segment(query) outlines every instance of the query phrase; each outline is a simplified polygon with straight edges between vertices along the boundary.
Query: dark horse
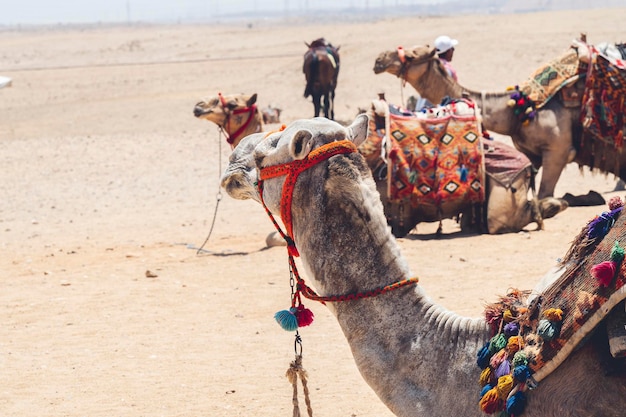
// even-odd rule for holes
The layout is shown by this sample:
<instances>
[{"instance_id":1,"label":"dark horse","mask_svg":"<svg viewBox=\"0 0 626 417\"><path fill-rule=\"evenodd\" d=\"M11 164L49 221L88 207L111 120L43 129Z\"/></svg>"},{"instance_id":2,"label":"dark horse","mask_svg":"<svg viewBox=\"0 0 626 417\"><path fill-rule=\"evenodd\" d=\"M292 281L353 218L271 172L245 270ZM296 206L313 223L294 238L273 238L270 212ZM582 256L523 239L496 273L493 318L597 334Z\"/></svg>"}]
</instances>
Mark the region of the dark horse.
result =
<instances>
[{"instance_id":1,"label":"dark horse","mask_svg":"<svg viewBox=\"0 0 626 417\"><path fill-rule=\"evenodd\" d=\"M319 38L309 44L305 42L309 49L304 56L303 72L306 78L306 85L304 97L312 96L315 112L314 116L319 117L322 106L322 96L323 100L324 117L334 120L334 100L340 64L339 53L339 47L335 47L323 38Z\"/></svg>"}]
</instances>

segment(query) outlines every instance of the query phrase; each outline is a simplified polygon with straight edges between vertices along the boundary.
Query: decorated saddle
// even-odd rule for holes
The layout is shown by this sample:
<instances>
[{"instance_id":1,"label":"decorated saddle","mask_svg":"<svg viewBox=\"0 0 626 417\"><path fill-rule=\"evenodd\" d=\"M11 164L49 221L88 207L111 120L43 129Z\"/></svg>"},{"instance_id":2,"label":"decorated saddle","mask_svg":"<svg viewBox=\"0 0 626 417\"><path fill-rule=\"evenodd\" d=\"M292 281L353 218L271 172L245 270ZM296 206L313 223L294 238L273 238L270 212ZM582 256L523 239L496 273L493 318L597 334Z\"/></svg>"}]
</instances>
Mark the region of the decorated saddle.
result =
<instances>
[{"instance_id":1,"label":"decorated saddle","mask_svg":"<svg viewBox=\"0 0 626 417\"><path fill-rule=\"evenodd\" d=\"M481 392L479 406L487 415L504 411L509 415L520 416L525 404L525 392L527 388L539 388L537 384L558 367L586 338L611 311L626 298L626 267L624 260L626 241L626 214L621 199L617 197L609 201L609 210L589 221L574 241L562 263L560 276L544 291L527 303L529 293L513 290L498 302L486 307L485 316L494 337L478 351L477 364L482 370L480 377Z\"/></svg>"},{"instance_id":2,"label":"decorated saddle","mask_svg":"<svg viewBox=\"0 0 626 417\"><path fill-rule=\"evenodd\" d=\"M461 100L420 113L409 112L388 104L383 100L375 100L369 113L370 135L360 149L377 179L387 178L388 184L388 199L393 202L409 201L413 207L432 208L433 217L423 221L437 221L458 214L467 204L484 202L485 197L484 186L485 176L480 118L475 104L468 100Z\"/></svg>"}]
</instances>

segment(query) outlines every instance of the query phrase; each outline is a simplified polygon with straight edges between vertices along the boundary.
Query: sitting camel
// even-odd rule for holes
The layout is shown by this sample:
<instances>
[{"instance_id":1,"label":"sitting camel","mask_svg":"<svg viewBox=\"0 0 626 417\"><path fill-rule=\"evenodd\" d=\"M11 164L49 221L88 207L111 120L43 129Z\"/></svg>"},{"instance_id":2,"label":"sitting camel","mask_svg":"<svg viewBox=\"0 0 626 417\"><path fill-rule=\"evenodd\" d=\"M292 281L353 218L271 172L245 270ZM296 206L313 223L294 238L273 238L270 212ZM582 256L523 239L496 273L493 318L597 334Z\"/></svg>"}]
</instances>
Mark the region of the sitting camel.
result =
<instances>
[{"instance_id":1,"label":"sitting camel","mask_svg":"<svg viewBox=\"0 0 626 417\"><path fill-rule=\"evenodd\" d=\"M535 119L526 124L518 118L509 104L512 92L508 91L486 93L465 88L451 78L436 55L436 50L427 45L415 47L411 51L400 48L383 52L376 59L374 69L375 74L387 72L403 79L416 89L419 94L433 103L440 103L444 97L457 98L467 96L481 106L484 128L500 134L510 136L518 149L526 154L536 168L544 167L538 194L539 199L554 196L555 187L562 172L567 164L574 161L580 165L607 172L611 172L622 179L626 179L626 152L620 152L617 158L613 145L601 140L583 140L583 127L580 121L581 109L580 99L583 95L585 82L584 77L576 78L572 85L568 87L569 99L560 97L551 99L542 107L536 111Z\"/></svg>"},{"instance_id":2,"label":"sitting camel","mask_svg":"<svg viewBox=\"0 0 626 417\"><path fill-rule=\"evenodd\" d=\"M198 102L194 107L193 113L195 117L208 120L216 124L224 134L228 143L234 149L242 138L250 134L263 131L263 117L256 105L257 94L248 95L242 94L223 95L218 92L218 96L212 97L206 100Z\"/></svg>"},{"instance_id":3,"label":"sitting camel","mask_svg":"<svg viewBox=\"0 0 626 417\"><path fill-rule=\"evenodd\" d=\"M474 102L463 100L431 109L430 114L403 112L396 106L387 103L382 94L380 99L372 101L371 109L367 113L370 120L368 138L359 148L373 173L392 232L397 237L403 237L421 222L440 222L438 234L442 232L442 219L458 218L462 231L496 234L518 232L535 222L538 230L544 230L543 220L553 217L568 207L566 200L550 197L539 200L535 197L533 168L529 159L522 153L504 143L483 138L480 128L480 118Z\"/></svg>"},{"instance_id":4,"label":"sitting camel","mask_svg":"<svg viewBox=\"0 0 626 417\"><path fill-rule=\"evenodd\" d=\"M460 316L434 303L416 282L386 222L382 204L370 171L363 156L355 150L367 137L368 119L361 114L348 128L322 118L296 121L260 141L258 135L246 138L250 143L245 152L236 152L222 178L222 186L233 198L252 198L262 203L269 215L280 215L288 237L290 259L299 255L313 286L319 291L319 296L298 276L298 291L308 298L322 299L337 319L346 337L362 376L394 414L401 417L427 416L431 417L480 416L478 380L481 372L477 365L477 354L490 338L490 327L485 319L474 319ZM615 417L622 416L626 405L626 375L623 371L605 372L605 339L598 330L583 343L532 391L528 393L524 417ZM257 189L254 163L262 181ZM617 236L613 233L606 238L612 242Z\"/></svg>"}]
</instances>

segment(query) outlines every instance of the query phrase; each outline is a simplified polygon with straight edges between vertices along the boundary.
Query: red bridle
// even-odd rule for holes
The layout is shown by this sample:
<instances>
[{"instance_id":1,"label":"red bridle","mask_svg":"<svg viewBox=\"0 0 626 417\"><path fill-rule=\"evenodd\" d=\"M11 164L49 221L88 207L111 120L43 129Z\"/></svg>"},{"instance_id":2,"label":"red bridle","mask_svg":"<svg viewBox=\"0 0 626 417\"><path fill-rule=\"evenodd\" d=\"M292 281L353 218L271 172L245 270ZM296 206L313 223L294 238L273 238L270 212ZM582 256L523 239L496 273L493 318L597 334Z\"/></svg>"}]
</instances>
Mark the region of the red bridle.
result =
<instances>
[{"instance_id":1,"label":"red bridle","mask_svg":"<svg viewBox=\"0 0 626 417\"><path fill-rule=\"evenodd\" d=\"M294 257L300 256L293 237L292 208L293 193L299 174L320 162L340 154L347 154L357 152L356 146L348 140L343 140L328 143L310 152L304 159L278 165L260 168L258 187L261 202L267 213L280 235L286 240L289 257L289 263L297 282L297 288L292 301L292 306L299 302L300 292L307 298L325 303L327 301L331 302L344 301L377 296L383 293L418 282L417 277L402 280L370 291L331 296L320 296L304 282L297 270ZM286 175L282 190L281 205L281 216L287 232L283 232L265 203L263 197L263 180Z\"/></svg>"},{"instance_id":2,"label":"red bridle","mask_svg":"<svg viewBox=\"0 0 626 417\"><path fill-rule=\"evenodd\" d=\"M226 101L221 93L217 93L226 116L224 126L220 126L226 137L227 142L232 146L234 142L249 125L252 121L255 113L257 109L255 104L248 106L234 109L231 112ZM246 121L233 133L230 128L231 116L240 114L242 113L248 113L248 117Z\"/></svg>"}]
</instances>

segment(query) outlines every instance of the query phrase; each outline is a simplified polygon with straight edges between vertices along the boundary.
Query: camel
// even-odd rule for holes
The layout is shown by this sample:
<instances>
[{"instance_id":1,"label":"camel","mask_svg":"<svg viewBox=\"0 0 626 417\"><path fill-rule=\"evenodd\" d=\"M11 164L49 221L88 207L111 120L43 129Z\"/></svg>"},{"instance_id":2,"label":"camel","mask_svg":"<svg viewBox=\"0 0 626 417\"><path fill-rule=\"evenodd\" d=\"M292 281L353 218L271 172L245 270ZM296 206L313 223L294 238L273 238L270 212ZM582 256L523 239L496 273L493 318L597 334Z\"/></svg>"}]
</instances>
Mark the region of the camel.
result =
<instances>
[{"instance_id":1,"label":"camel","mask_svg":"<svg viewBox=\"0 0 626 417\"><path fill-rule=\"evenodd\" d=\"M224 134L233 151L237 148L241 140L247 136L256 132L262 132L264 125L265 114L261 115L256 106L257 95L256 93L249 95L243 94L223 95L219 92L218 96L212 97L206 100L198 102L194 107L194 115L199 118L208 120L216 124ZM268 233L265 241L267 247L281 246L285 246L285 242L276 231ZM280 109L274 108L268 105L268 109L273 110L277 118L280 114Z\"/></svg>"},{"instance_id":2,"label":"camel","mask_svg":"<svg viewBox=\"0 0 626 417\"><path fill-rule=\"evenodd\" d=\"M263 118L261 113L256 106L257 94L233 94L225 96L218 92L218 95L199 102L194 107L193 112L195 117L211 121L217 125L224 134L232 149L235 149L240 140L246 136L263 130Z\"/></svg>"},{"instance_id":3,"label":"camel","mask_svg":"<svg viewBox=\"0 0 626 417\"><path fill-rule=\"evenodd\" d=\"M436 126L447 120L446 129L453 132L458 123L473 126L480 135L480 117L474 104L468 101L459 101L449 106L433 109L432 116L419 117L411 113L399 113L397 107L387 103L381 93L379 100L373 100L371 108L368 112L370 133L365 143L359 147L373 173L394 237L404 237L420 222L440 222L438 234L442 232L441 220L447 218L460 218L461 231L496 234L522 231L531 223L537 223L537 230L544 230L543 220L554 216L569 207L565 200L550 197L539 200L535 197L533 169L529 160L525 155L504 143L481 138L474 150L478 153L478 146L483 148L484 179L480 174L473 178L481 182L484 193L484 203L475 202L475 192L468 192L462 202L451 193L437 205L433 204L429 197L433 193L431 189L426 194L422 194L422 180L428 180L430 175L440 177L445 162L437 165L440 172L436 174L411 168L419 180L412 180L416 191L401 198L393 197L392 186L401 181L401 164L384 155L393 152L392 148L404 150L418 148L425 160L431 151L419 147L418 142L411 139L425 124ZM471 147L463 151L455 145L439 144L438 159L445 160L443 155L453 151L447 148L456 148L459 154L471 154ZM473 179L450 178L454 184L474 184ZM396 135L403 135L407 137L401 145L396 139ZM438 116L434 113L446 113L452 110L456 115ZM438 186L445 190L447 180L443 180ZM424 200L429 200L429 204L424 204ZM394 115L389 111L394 108ZM388 137L386 131L392 132Z\"/></svg>"},{"instance_id":4,"label":"camel","mask_svg":"<svg viewBox=\"0 0 626 417\"><path fill-rule=\"evenodd\" d=\"M512 91L492 92L486 93L465 88L451 78L437 57L435 49L427 46L417 46L409 52L401 48L383 52L376 59L374 69L375 74L387 72L401 78L410 84L419 94L433 103L440 103L444 97L459 98L465 95L479 104L482 110L484 127L488 130L511 137L514 145L529 157L536 169L543 168L538 194L539 199L554 196L555 187L563 170L568 163L573 162L609 173L613 173L620 178L626 179L626 153L622 152L617 163L608 164L607 160L614 161L609 156L616 154L612 145L600 140L582 140L582 125L580 121L581 105L567 106L561 99L552 99L544 106L537 110L535 119L530 123L525 124L514 115L514 111L508 104ZM584 78L580 78L572 87L572 96L582 97L584 89ZM593 147L587 151L580 146Z\"/></svg>"},{"instance_id":5,"label":"camel","mask_svg":"<svg viewBox=\"0 0 626 417\"><path fill-rule=\"evenodd\" d=\"M323 107L324 117L334 120L334 100L340 66L339 47L335 47L323 38L319 38L310 43L305 43L308 49L304 55L303 72L305 74L306 84L304 95L305 99L312 95L312 99L314 106L314 116L318 118Z\"/></svg>"},{"instance_id":6,"label":"camel","mask_svg":"<svg viewBox=\"0 0 626 417\"><path fill-rule=\"evenodd\" d=\"M482 416L478 404L480 371L476 363L476 353L491 337L486 319L463 317L434 303L413 279L413 275L386 223L383 207L370 171L363 157L355 148L367 138L368 118L361 114L348 128L323 118L293 121L284 131L271 134L255 146L252 155L240 153L242 161L232 160L222 179L222 186L233 198L251 198L263 204L269 214L280 216L293 243L289 253L299 255L307 277L320 296L333 299L324 303L338 320L362 376L388 408L398 417L418 417ZM607 375L603 366L604 355L600 353L602 338L594 334L529 394L523 417L621 417L626 406L626 375L621 371ZM245 170L253 162L262 177L262 197L254 183L256 177L247 178L254 169ZM366 298L346 295L372 293L387 286L395 286L394 290Z\"/></svg>"}]
</instances>

